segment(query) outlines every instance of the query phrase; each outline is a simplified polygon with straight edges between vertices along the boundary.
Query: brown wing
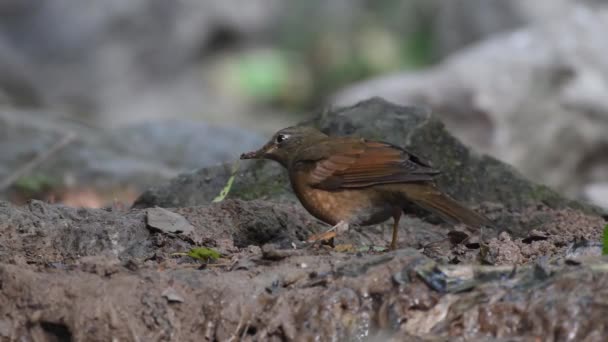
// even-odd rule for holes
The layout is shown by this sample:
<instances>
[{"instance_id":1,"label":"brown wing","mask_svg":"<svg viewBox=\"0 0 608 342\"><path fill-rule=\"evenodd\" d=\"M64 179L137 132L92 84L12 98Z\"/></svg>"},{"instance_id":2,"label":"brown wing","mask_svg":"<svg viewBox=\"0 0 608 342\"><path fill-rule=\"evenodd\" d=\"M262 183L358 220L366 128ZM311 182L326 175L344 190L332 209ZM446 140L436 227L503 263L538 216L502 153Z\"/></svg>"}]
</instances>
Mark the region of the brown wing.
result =
<instances>
[{"instance_id":1,"label":"brown wing","mask_svg":"<svg viewBox=\"0 0 608 342\"><path fill-rule=\"evenodd\" d=\"M367 141L363 139L343 139L333 141L326 150L326 157L316 161L309 175L309 184L314 187L329 190L333 190L341 188L355 188L366 187L379 184L398 183L422 181L430 181L439 171L433 169L425 162L402 148L383 142Z\"/></svg>"}]
</instances>

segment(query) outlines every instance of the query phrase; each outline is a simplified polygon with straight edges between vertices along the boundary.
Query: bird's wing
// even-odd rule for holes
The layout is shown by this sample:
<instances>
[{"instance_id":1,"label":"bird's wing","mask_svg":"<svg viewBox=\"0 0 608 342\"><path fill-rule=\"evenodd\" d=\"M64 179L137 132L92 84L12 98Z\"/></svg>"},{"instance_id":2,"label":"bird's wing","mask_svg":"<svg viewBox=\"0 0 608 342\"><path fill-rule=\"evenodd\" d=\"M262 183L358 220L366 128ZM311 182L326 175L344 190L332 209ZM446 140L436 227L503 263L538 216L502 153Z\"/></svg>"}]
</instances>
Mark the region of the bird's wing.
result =
<instances>
[{"instance_id":1,"label":"bird's wing","mask_svg":"<svg viewBox=\"0 0 608 342\"><path fill-rule=\"evenodd\" d=\"M315 151L319 154L309 170L308 177L309 185L323 190L334 190L342 188L358 188L381 184L429 181L440 171L435 170L427 163L411 153L399 147L384 142L368 141L364 139L343 138L334 140L320 147L315 147L310 151Z\"/></svg>"}]
</instances>

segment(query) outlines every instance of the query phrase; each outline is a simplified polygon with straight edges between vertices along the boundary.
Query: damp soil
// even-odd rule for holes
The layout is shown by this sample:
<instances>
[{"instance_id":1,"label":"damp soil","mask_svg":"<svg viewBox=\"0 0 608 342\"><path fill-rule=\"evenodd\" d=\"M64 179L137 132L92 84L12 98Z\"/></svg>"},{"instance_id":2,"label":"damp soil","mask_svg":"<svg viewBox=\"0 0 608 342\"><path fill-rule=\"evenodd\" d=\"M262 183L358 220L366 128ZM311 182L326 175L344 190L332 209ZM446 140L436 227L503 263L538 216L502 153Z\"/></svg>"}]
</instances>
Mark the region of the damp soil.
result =
<instances>
[{"instance_id":1,"label":"damp soil","mask_svg":"<svg viewBox=\"0 0 608 342\"><path fill-rule=\"evenodd\" d=\"M332 135L356 135L389 142L428 157L442 173L437 179L439 188L491 219L496 227L477 232L444 224L421 211L401 219L397 251L387 251L391 222L373 227L355 227L335 239L331 245L306 245L306 238L329 227L313 219L294 198L284 171L276 164L260 162L243 165L237 173L227 164L182 175L143 193L129 210L119 205L103 209L73 208L33 201L21 206L0 202L0 341L460 341L604 341L608 330L608 260L601 256L605 211L561 196L549 188L528 181L513 168L491 157L478 155L454 138L432 113L411 107L400 107L376 97L347 108L332 109L307 122ZM187 255L194 248L214 249L221 257L196 259ZM211 202L231 180L235 180L230 192L221 203Z\"/></svg>"},{"instance_id":2,"label":"damp soil","mask_svg":"<svg viewBox=\"0 0 608 342\"><path fill-rule=\"evenodd\" d=\"M329 341L566 340L601 341L608 331L608 262L600 255L604 219L572 209L553 209L536 205L515 213L493 204L477 208L496 221L531 225L527 234L510 233L508 227L459 240L458 228L424 222L416 218L403 219L398 251L387 251L388 226L354 229L336 239L333 245L303 246L306 237L325 228L297 205L265 201L226 200L220 203L168 210L186 219L193 229L185 233L161 231L147 226L148 209L86 209L70 208L33 201L22 207L2 202L0 208L0 340L67 341ZM220 259L203 261L175 254L196 247L210 247L221 253Z\"/></svg>"}]
</instances>

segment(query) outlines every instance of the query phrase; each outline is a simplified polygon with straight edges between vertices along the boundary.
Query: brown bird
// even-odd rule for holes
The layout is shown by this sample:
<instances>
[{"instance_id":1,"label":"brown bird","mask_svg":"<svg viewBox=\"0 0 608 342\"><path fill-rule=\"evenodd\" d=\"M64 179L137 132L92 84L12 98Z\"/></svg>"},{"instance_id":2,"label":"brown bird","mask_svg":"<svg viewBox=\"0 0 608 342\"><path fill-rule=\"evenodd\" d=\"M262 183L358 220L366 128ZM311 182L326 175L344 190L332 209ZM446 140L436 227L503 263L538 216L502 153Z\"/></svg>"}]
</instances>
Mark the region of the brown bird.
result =
<instances>
[{"instance_id":1,"label":"brown bird","mask_svg":"<svg viewBox=\"0 0 608 342\"><path fill-rule=\"evenodd\" d=\"M323 234L313 236L309 241L325 240L345 231L352 225L363 226L377 224L393 217L394 223L390 249L396 249L398 223L403 212L414 204L438 215L449 223L462 223L474 228L493 225L488 219L462 205L439 190L432 180L439 172L431 167L428 163L404 149L385 142L373 141L355 137L330 137L314 128L301 126L295 126L280 130L259 150L241 155L241 159L268 159L276 161L288 170L289 177L293 190L304 207L315 217L334 226Z\"/></svg>"}]
</instances>

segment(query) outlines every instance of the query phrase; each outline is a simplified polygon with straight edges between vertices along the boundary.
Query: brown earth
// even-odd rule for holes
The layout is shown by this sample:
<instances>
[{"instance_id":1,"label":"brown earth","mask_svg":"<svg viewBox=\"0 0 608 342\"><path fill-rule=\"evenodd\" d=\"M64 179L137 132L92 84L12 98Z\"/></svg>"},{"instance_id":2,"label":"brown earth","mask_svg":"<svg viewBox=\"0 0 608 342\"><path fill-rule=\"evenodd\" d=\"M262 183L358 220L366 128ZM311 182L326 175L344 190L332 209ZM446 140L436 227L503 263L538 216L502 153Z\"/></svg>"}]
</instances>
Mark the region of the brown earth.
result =
<instances>
[{"instance_id":1,"label":"brown earth","mask_svg":"<svg viewBox=\"0 0 608 342\"><path fill-rule=\"evenodd\" d=\"M0 341L465 341L604 341L608 330L608 260L601 256L606 213L597 208L562 197L551 189L528 181L508 165L489 157L476 154L448 133L441 122L427 111L394 105L380 99L372 99L351 107L325 112L309 123L330 134L354 134L387 141L430 157L435 166L443 172L436 181L443 190L489 217L497 227L470 236L462 227L450 227L431 215L416 211L402 219L398 251L386 251L391 223L365 228L355 228L337 238L334 246L307 246L303 240L327 227L314 219L296 202L283 170L270 162L245 163L236 174L227 164L179 176L169 183L146 191L129 210L119 205L103 209L70 208L34 200L21 207L0 201ZM198 260L182 254L195 247L209 247L222 254L218 260ZM233 174L234 182L228 198L219 203L211 203Z\"/></svg>"},{"instance_id":2,"label":"brown earth","mask_svg":"<svg viewBox=\"0 0 608 342\"><path fill-rule=\"evenodd\" d=\"M186 218L195 229L187 234L169 234L150 230L146 224L146 210L76 209L34 201L23 207L0 204L0 337L5 340L58 341L157 340L176 341L357 340L425 340L522 338L526 340L601 340L607 329L608 267L593 244L580 241L600 241L604 220L568 209L527 208L521 220L542 217L545 222L527 236L516 238L505 232L481 244L462 245L439 242L449 229L429 224L429 231L412 231L402 235L398 252L372 252L365 247L387 244L379 228L359 229L337 239L338 247L320 246L294 249L291 245L323 227L296 205L257 201L227 200L218 204L172 210ZM206 263L172 253L186 251L195 246L210 246L223 253L220 260ZM500 215L501 209L495 207L482 209L490 216Z\"/></svg>"}]
</instances>

